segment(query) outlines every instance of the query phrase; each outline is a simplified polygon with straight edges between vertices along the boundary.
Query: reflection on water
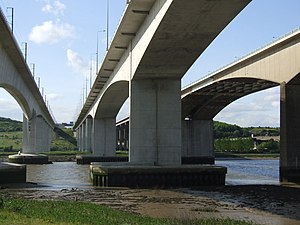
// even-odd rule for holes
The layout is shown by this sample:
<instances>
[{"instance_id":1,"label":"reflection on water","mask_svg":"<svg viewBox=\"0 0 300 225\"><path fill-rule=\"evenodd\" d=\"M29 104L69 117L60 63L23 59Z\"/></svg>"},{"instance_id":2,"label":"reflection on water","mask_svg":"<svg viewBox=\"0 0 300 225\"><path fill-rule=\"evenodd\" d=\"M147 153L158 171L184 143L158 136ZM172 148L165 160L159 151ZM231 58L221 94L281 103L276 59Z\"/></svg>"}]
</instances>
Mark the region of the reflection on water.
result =
<instances>
[{"instance_id":1,"label":"reflection on water","mask_svg":"<svg viewBox=\"0 0 300 225\"><path fill-rule=\"evenodd\" d=\"M216 160L216 164L218 165L227 167L228 172L226 178L226 184L234 185L253 184L279 184L279 160Z\"/></svg>"},{"instance_id":2,"label":"reflection on water","mask_svg":"<svg viewBox=\"0 0 300 225\"><path fill-rule=\"evenodd\" d=\"M54 162L53 164L37 165L27 165L27 182L31 182L40 184L48 186L56 189L69 188L88 188L92 186L89 177L88 170L90 165L78 165L74 162Z\"/></svg>"},{"instance_id":3,"label":"reflection on water","mask_svg":"<svg viewBox=\"0 0 300 225\"><path fill-rule=\"evenodd\" d=\"M52 189L75 188L85 189L88 188L93 188L88 175L89 165L79 165L74 162L54 162L53 164L41 165L27 165L27 182L31 182L40 184ZM251 184L279 184L279 160L216 160L216 164L227 167L228 171L226 178L226 184L234 185Z\"/></svg>"}]
</instances>

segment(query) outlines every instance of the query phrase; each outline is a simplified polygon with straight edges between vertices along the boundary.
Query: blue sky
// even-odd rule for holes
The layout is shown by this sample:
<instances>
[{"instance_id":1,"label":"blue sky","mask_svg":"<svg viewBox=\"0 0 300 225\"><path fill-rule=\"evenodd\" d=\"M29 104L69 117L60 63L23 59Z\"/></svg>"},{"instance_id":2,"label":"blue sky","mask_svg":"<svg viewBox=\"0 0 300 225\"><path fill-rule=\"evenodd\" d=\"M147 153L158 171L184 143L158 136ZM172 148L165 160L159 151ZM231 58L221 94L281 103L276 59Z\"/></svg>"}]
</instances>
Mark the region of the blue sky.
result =
<instances>
[{"instance_id":1,"label":"blue sky","mask_svg":"<svg viewBox=\"0 0 300 225\"><path fill-rule=\"evenodd\" d=\"M92 68L92 75L95 71L97 32L99 43L99 60L101 64L106 48L106 33L101 31L106 30L106 6L107 0L76 1L72 0L0 0L0 6L10 21L10 12L6 7L14 7L14 32L21 48L23 48L22 42L28 42L28 63L31 68L33 62L36 68L35 75L41 79L41 83L57 122L66 122L74 120L76 115L81 108L86 79L90 77L90 68ZM268 43L300 26L300 0L253 0L217 38L212 44L202 55L182 79L182 86L186 85ZM279 126L279 88L274 88L245 97L233 103L216 116L216 120L237 124L243 126ZM13 98L4 90L0 88L0 116L22 120L22 111ZM109 39L111 39L125 8L126 0L109 0L110 7L109 26ZM119 118L127 114L127 104L120 114Z\"/></svg>"}]
</instances>

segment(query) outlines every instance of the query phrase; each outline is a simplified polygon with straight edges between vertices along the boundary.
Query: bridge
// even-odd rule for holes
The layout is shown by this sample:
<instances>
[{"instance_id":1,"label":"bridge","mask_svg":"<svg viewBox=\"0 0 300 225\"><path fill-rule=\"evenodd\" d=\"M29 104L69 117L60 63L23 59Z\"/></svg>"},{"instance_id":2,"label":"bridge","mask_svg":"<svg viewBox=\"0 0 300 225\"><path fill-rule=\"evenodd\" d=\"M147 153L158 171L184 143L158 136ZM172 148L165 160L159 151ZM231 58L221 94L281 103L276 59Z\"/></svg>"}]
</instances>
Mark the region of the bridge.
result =
<instances>
[{"instance_id":1,"label":"bridge","mask_svg":"<svg viewBox=\"0 0 300 225\"><path fill-rule=\"evenodd\" d=\"M188 126L190 130L197 138L188 138L183 135L183 143L189 143L192 147L192 151L197 151L196 146L200 144L198 140L209 140L212 144L212 134L208 134L206 127L211 127L213 118L225 107L229 104L238 99L249 94L272 87L280 85L280 180L299 181L300 149L300 132L299 128L300 122L299 116L300 108L298 103L300 99L300 30L298 30L249 55L190 85L182 90L182 119L185 118L183 127ZM209 153L212 149L211 145L202 146L203 151Z\"/></svg>"},{"instance_id":2,"label":"bridge","mask_svg":"<svg viewBox=\"0 0 300 225\"><path fill-rule=\"evenodd\" d=\"M55 123L46 105L29 68L15 39L1 10L0 11L0 32L1 36L0 41L0 87L4 88L17 101L23 112L23 134L22 153L31 153L46 152L50 150L50 145L52 140Z\"/></svg>"},{"instance_id":3,"label":"bridge","mask_svg":"<svg viewBox=\"0 0 300 225\"><path fill-rule=\"evenodd\" d=\"M127 7L104 59L94 84L74 126L77 131L79 145L80 149L89 151L102 156L115 156L116 143L115 139L116 135L115 125L118 112L125 100L130 96L130 150L129 161L133 163L153 165L181 165L181 99L180 94L182 77L198 57L226 26L250 1L236 0L228 2L224 1L216 1L194 0L187 1L177 0L131 0Z\"/></svg>"},{"instance_id":4,"label":"bridge","mask_svg":"<svg viewBox=\"0 0 300 225\"><path fill-rule=\"evenodd\" d=\"M96 80L84 106L75 124L77 131L80 149L92 152L97 155L110 156L115 154L116 145L115 136L115 118L120 108L129 95L130 102L129 145L129 162L134 163L140 163L156 165L181 165L181 156L213 156L213 142L212 119L225 107L234 101L246 95L278 85L281 85L281 139L280 174L281 180L299 180L300 151L299 130L300 120L297 116L300 110L296 103L299 99L299 90L298 85L300 68L299 59L299 30L251 54L192 84L180 91L180 79L203 51L232 19L247 5L248 1L221 2L193 1L186 2L176 1L133 1L128 5L120 25L106 55ZM135 21L134 25L130 26L130 21ZM217 14L219 19L213 19Z\"/></svg>"}]
</instances>

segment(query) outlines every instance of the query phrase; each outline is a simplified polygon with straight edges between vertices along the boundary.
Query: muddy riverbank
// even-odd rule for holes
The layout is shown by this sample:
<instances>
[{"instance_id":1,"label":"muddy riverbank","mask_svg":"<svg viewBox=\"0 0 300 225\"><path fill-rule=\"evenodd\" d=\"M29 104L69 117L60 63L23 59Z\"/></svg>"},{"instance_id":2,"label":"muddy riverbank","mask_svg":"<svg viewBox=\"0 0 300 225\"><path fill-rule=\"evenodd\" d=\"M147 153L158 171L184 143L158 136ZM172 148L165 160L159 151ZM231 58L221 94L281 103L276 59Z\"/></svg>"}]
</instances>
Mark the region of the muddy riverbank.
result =
<instances>
[{"instance_id":1,"label":"muddy riverbank","mask_svg":"<svg viewBox=\"0 0 300 225\"><path fill-rule=\"evenodd\" d=\"M24 186L4 186L0 191L1 198L14 198L19 197L27 199L34 199L43 200L47 199L56 200L81 201L105 205L122 210L149 216L153 217L186 218L220 217L251 221L261 224L284 225L296 225L300 224L300 190L299 186L259 185L246 185L215 187L192 189L171 189L167 190L155 189L113 189L109 188L103 189L99 189L81 190L76 188L56 190L39 189L38 185L32 184L27 184Z\"/></svg>"}]
</instances>

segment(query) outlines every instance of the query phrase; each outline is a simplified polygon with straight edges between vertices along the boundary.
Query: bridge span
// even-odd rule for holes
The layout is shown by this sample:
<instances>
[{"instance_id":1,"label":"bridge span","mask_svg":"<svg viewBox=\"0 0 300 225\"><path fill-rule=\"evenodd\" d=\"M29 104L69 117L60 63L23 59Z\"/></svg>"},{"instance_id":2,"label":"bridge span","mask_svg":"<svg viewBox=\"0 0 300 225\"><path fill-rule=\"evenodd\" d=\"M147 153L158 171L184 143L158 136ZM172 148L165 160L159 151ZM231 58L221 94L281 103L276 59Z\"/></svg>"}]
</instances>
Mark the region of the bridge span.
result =
<instances>
[{"instance_id":1,"label":"bridge span","mask_svg":"<svg viewBox=\"0 0 300 225\"><path fill-rule=\"evenodd\" d=\"M127 5L125 12L100 69L94 84L75 124L80 149L89 151L102 156L111 156L115 154L115 132L116 117L125 100L129 97L130 101L130 147L129 162L134 163L152 165L181 165L181 79L187 71L199 56L215 38L251 0L218 1L196 0L183 1L179 0L131 0Z\"/></svg>"},{"instance_id":2,"label":"bridge span","mask_svg":"<svg viewBox=\"0 0 300 225\"><path fill-rule=\"evenodd\" d=\"M280 174L281 180L299 181L299 172L300 144L299 139L300 133L299 129L300 123L299 115L300 111L299 105L300 91L299 85L300 71L300 29L299 29L252 53L185 87L181 90L182 106L182 156L199 157L214 157L213 141L213 118L223 109L228 105L238 99L249 94L280 85L281 89L280 96L280 122L281 126L280 145ZM125 119L117 123L117 138L120 149L127 147L128 127L129 120Z\"/></svg>"},{"instance_id":3,"label":"bridge span","mask_svg":"<svg viewBox=\"0 0 300 225\"><path fill-rule=\"evenodd\" d=\"M18 45L9 27L4 15L0 8L0 83L0 87L3 88L15 98L23 112L23 136L22 153L29 153L46 152L50 150L50 145L52 140L55 123L46 105L28 66Z\"/></svg>"}]
</instances>

